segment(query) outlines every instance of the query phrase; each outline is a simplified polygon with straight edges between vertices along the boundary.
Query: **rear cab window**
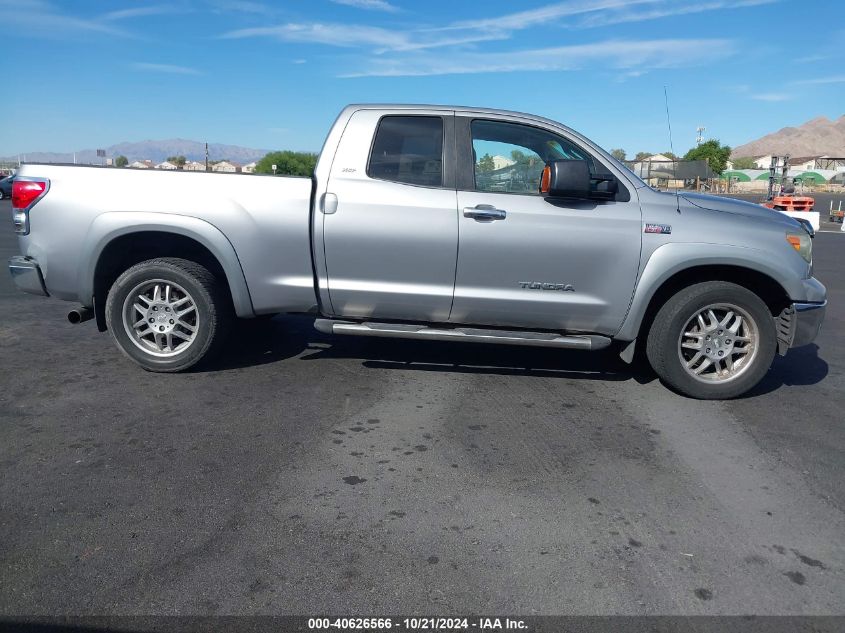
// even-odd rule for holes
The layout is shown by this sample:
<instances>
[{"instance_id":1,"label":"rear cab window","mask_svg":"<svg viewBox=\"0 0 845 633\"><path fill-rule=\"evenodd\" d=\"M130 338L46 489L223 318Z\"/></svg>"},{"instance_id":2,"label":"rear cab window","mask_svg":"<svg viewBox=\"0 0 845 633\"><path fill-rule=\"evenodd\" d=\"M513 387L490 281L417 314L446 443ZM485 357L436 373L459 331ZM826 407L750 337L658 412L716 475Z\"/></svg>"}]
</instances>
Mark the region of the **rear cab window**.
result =
<instances>
[{"instance_id":1,"label":"rear cab window","mask_svg":"<svg viewBox=\"0 0 845 633\"><path fill-rule=\"evenodd\" d=\"M367 167L367 174L370 178L428 187L443 187L443 144L444 130L443 119L438 116L384 116L379 122L375 135Z\"/></svg>"}]
</instances>

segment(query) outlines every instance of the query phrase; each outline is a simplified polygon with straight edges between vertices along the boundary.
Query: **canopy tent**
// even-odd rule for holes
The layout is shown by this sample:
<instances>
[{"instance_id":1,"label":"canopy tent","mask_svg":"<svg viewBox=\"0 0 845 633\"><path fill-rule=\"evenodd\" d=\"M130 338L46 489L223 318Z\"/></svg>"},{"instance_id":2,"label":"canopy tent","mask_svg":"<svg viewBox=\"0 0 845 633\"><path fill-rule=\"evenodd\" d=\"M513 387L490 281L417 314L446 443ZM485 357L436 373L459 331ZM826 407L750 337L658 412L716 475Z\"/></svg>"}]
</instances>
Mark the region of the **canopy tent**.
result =
<instances>
[{"instance_id":1,"label":"canopy tent","mask_svg":"<svg viewBox=\"0 0 845 633\"><path fill-rule=\"evenodd\" d=\"M816 171L804 171L792 177L796 180L804 183L805 184L818 184L827 182L827 178L826 178L820 173Z\"/></svg>"},{"instance_id":2,"label":"canopy tent","mask_svg":"<svg viewBox=\"0 0 845 633\"><path fill-rule=\"evenodd\" d=\"M725 170L720 176L721 179L734 181L737 182L748 182L752 180L752 178L745 171L741 170Z\"/></svg>"}]
</instances>

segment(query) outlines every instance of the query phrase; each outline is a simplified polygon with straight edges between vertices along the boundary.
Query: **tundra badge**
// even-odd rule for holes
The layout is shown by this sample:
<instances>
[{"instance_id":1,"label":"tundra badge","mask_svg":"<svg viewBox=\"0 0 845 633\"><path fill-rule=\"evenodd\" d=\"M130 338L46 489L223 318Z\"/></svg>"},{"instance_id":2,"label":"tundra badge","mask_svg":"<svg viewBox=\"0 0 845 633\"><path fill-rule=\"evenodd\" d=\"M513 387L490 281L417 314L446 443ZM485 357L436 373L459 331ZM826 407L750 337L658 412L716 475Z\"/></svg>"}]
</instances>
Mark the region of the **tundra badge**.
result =
<instances>
[{"instance_id":1,"label":"tundra badge","mask_svg":"<svg viewBox=\"0 0 845 633\"><path fill-rule=\"evenodd\" d=\"M547 290L553 290L571 292L575 291L574 287L570 284L561 284L538 282L520 281L518 283L521 288Z\"/></svg>"}]
</instances>

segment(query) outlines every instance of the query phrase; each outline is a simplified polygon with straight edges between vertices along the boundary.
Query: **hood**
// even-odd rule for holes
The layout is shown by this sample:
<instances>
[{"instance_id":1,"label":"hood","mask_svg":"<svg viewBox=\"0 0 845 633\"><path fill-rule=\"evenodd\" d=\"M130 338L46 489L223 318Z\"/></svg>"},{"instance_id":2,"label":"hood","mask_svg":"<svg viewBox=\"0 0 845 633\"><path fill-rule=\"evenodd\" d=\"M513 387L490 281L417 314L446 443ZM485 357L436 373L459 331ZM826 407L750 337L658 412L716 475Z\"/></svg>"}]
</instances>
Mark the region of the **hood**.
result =
<instances>
[{"instance_id":1,"label":"hood","mask_svg":"<svg viewBox=\"0 0 845 633\"><path fill-rule=\"evenodd\" d=\"M799 225L797 221L784 214L761 205L736 199L697 193L679 193L681 197L693 205L704 209L762 219L773 220L783 223Z\"/></svg>"}]
</instances>

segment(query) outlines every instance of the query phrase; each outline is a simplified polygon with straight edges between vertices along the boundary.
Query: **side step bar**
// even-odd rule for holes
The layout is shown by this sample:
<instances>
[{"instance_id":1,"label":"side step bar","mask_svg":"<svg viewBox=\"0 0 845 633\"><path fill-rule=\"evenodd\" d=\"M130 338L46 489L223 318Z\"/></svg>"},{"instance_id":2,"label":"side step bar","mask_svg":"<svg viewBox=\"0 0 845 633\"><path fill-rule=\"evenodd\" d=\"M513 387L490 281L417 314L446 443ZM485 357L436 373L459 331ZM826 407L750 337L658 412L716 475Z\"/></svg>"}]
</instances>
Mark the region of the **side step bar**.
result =
<instances>
[{"instance_id":1,"label":"side step bar","mask_svg":"<svg viewBox=\"0 0 845 633\"><path fill-rule=\"evenodd\" d=\"M559 333L499 330L495 329L458 327L454 328L439 328L420 325L370 322L361 323L328 319L316 319L314 326L318 331L329 334L386 337L410 339L419 339L501 344L590 350L594 351L608 347L611 342L610 338L597 335L563 335Z\"/></svg>"}]
</instances>

